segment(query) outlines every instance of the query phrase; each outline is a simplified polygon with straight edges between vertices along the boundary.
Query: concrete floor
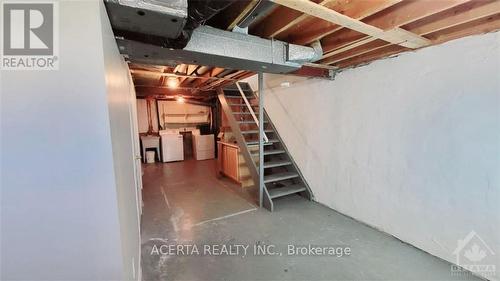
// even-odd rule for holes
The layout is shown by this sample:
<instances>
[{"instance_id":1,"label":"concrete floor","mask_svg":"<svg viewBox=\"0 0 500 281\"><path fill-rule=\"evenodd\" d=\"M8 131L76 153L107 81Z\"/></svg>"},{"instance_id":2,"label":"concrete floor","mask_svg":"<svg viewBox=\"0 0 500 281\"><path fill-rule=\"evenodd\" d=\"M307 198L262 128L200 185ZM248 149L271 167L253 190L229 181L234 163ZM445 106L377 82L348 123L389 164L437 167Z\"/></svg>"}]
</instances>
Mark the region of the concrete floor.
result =
<instances>
[{"instance_id":1,"label":"concrete floor","mask_svg":"<svg viewBox=\"0 0 500 281\"><path fill-rule=\"evenodd\" d=\"M450 264L378 231L316 203L294 196L280 200L274 213L255 208L252 192L246 192L229 180L216 178L215 160L196 161L189 160L175 163L144 165L143 191L144 209L142 220L142 259L144 280L372 280L477 280L471 275L455 276L451 274ZM348 247L352 250L350 256L291 256L287 254L288 244L342 247ZM212 255L219 245L250 245L245 256L241 246L238 253L233 247L233 255ZM275 245L274 255L253 255L253 245ZM167 245L183 245L184 254L175 251L168 253ZM210 245L211 255L204 255L204 245ZM197 245L200 255L193 251L193 244Z\"/></svg>"}]
</instances>

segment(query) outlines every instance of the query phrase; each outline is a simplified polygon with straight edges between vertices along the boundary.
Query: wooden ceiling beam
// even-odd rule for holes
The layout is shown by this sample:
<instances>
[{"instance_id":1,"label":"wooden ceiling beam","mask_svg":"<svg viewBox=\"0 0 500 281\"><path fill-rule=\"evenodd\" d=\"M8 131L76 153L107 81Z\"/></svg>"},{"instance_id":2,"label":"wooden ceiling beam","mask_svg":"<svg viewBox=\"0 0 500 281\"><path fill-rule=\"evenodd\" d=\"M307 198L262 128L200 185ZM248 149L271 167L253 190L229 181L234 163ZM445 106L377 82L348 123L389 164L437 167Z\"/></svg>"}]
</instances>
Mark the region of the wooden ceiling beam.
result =
<instances>
[{"instance_id":1,"label":"wooden ceiling beam","mask_svg":"<svg viewBox=\"0 0 500 281\"><path fill-rule=\"evenodd\" d=\"M398 27L402 25L417 21L423 18L463 4L471 0L444 0L440 1L413 1L403 2L389 9L383 11L365 21L368 24L373 25L385 30L390 30L398 32L410 32ZM344 29L322 39L322 46L325 53L324 59L337 54L360 46L358 42L364 40L364 44L374 41L365 35L353 30ZM411 33L421 37L419 34ZM399 16L400 13L405 16Z\"/></svg>"},{"instance_id":2,"label":"wooden ceiling beam","mask_svg":"<svg viewBox=\"0 0 500 281\"><path fill-rule=\"evenodd\" d=\"M490 1L473 1L442 12L410 24L403 26L404 29L417 34L424 35L455 26L499 13L500 11L500 1L496 0L492 0Z\"/></svg>"},{"instance_id":3,"label":"wooden ceiling beam","mask_svg":"<svg viewBox=\"0 0 500 281\"><path fill-rule=\"evenodd\" d=\"M234 77L233 78L239 81L240 80L244 79L251 76L255 75L255 73L248 71L244 71L238 75ZM225 81L218 85L217 87L224 87L226 85L232 83L230 82Z\"/></svg>"},{"instance_id":4,"label":"wooden ceiling beam","mask_svg":"<svg viewBox=\"0 0 500 281\"><path fill-rule=\"evenodd\" d=\"M455 39L467 36L500 30L500 13L479 19L460 25L456 26L430 34L429 35L432 40L437 44L438 44ZM337 66L342 68L354 66L378 59L408 50L408 49L393 45L390 45L382 48L372 50L354 57L340 61Z\"/></svg>"},{"instance_id":5,"label":"wooden ceiling beam","mask_svg":"<svg viewBox=\"0 0 500 281\"><path fill-rule=\"evenodd\" d=\"M216 88L224 86L224 85L232 83L232 81L225 80L221 80L219 81L215 81L208 84L198 89L201 91L205 91L212 90ZM253 72L242 70L239 70L232 73L224 77L230 78L236 81L238 81L254 74Z\"/></svg>"},{"instance_id":6,"label":"wooden ceiling beam","mask_svg":"<svg viewBox=\"0 0 500 281\"><path fill-rule=\"evenodd\" d=\"M387 46L391 44L381 40L375 40L373 41L368 43L364 43L357 47L346 51L339 54L333 55L319 62L326 64L335 64L341 61L348 59L367 53Z\"/></svg>"},{"instance_id":7,"label":"wooden ceiling beam","mask_svg":"<svg viewBox=\"0 0 500 281\"><path fill-rule=\"evenodd\" d=\"M440 44L458 38L500 30L500 11L499 13L489 16L456 26L426 35L430 38L437 44Z\"/></svg>"},{"instance_id":8,"label":"wooden ceiling beam","mask_svg":"<svg viewBox=\"0 0 500 281\"><path fill-rule=\"evenodd\" d=\"M130 72L134 75L149 75L149 74L158 76L163 77L173 77L194 79L203 80L224 80L235 81L235 79L231 79L226 77L215 77L215 75L209 76L211 75L205 76L186 75L180 74L170 73L158 72L142 70L137 70L131 69ZM223 70L219 72L216 75L223 71L225 69L221 69ZM206 73L210 74L210 71Z\"/></svg>"},{"instance_id":9,"label":"wooden ceiling beam","mask_svg":"<svg viewBox=\"0 0 500 281\"><path fill-rule=\"evenodd\" d=\"M248 13L257 5L259 1L257 0L249 0L247 4L243 6L243 8L237 15L230 23L227 28L227 30L232 30L237 24L241 22ZM236 1L236 3L237 3L241 1Z\"/></svg>"},{"instance_id":10,"label":"wooden ceiling beam","mask_svg":"<svg viewBox=\"0 0 500 281\"><path fill-rule=\"evenodd\" d=\"M393 29L397 28L401 25L416 21L425 17L462 4L465 0L461 0L453 1L446 0L442 1L412 1L411 5L403 5L407 2L403 2L399 5L393 7L390 12L382 12L373 17L365 22L371 25L374 25L384 29ZM350 42L358 40L365 39L366 35L353 30L343 29L322 39L322 46L325 53L326 53L324 57L328 57L330 51L350 45ZM412 17L405 17L404 21L399 17L397 21L393 21L391 17L398 11L401 12L408 12L408 7L416 8L421 13L411 13ZM434 3L434 5L429 7L427 3ZM437 7L435 3L439 4Z\"/></svg>"},{"instance_id":11,"label":"wooden ceiling beam","mask_svg":"<svg viewBox=\"0 0 500 281\"><path fill-rule=\"evenodd\" d=\"M500 12L500 1L473 1L443 12L436 14L432 17L434 21L426 19L422 21L413 23L405 27L410 31L423 36L433 32L435 32L483 18L485 18ZM359 47L352 44L351 45L341 48L329 53L330 57L322 60L321 63L334 64L353 57L353 53L360 55L369 51L366 47ZM376 44L372 45L367 44L368 48L374 46L374 50L381 48L383 44ZM354 52L348 52L350 48ZM444 39L448 41L452 39Z\"/></svg>"},{"instance_id":12,"label":"wooden ceiling beam","mask_svg":"<svg viewBox=\"0 0 500 281\"><path fill-rule=\"evenodd\" d=\"M302 12L339 25L349 29L351 29L369 36L395 44L411 48L418 48L430 44L428 40L417 35L397 29L384 30L344 15L328 8L306 0L270 0L276 3Z\"/></svg>"},{"instance_id":13,"label":"wooden ceiling beam","mask_svg":"<svg viewBox=\"0 0 500 281\"><path fill-rule=\"evenodd\" d=\"M389 30L424 18L440 12L460 5L468 2L472 0L445 0L431 1L413 0L411 1L405 1L391 8L382 11L372 18L366 21L367 24L372 25L384 30Z\"/></svg>"},{"instance_id":14,"label":"wooden ceiling beam","mask_svg":"<svg viewBox=\"0 0 500 281\"><path fill-rule=\"evenodd\" d=\"M292 75L306 77L323 78L327 79L331 79L335 76L331 73L332 69L323 68L304 65L302 67L297 70L294 71L287 74L288 75Z\"/></svg>"},{"instance_id":15,"label":"wooden ceiling beam","mask_svg":"<svg viewBox=\"0 0 500 281\"><path fill-rule=\"evenodd\" d=\"M337 65L341 68L345 68L347 67L354 66L372 61L378 59L386 57L405 51L410 50L410 49L396 45L388 45L388 46L375 50L369 52L343 61Z\"/></svg>"},{"instance_id":16,"label":"wooden ceiling beam","mask_svg":"<svg viewBox=\"0 0 500 281\"><path fill-rule=\"evenodd\" d=\"M180 77L179 81L179 85L182 86L186 79L193 75L193 74L199 66L197 65L192 65L188 64L186 70L186 77Z\"/></svg>"},{"instance_id":17,"label":"wooden ceiling beam","mask_svg":"<svg viewBox=\"0 0 500 281\"><path fill-rule=\"evenodd\" d=\"M217 80L207 84L202 87L199 88L200 91L204 91L212 89L216 87L224 81L222 80ZM244 72L243 70L239 70L225 76L223 77L226 78L231 78L231 79L240 74Z\"/></svg>"},{"instance_id":18,"label":"wooden ceiling beam","mask_svg":"<svg viewBox=\"0 0 500 281\"><path fill-rule=\"evenodd\" d=\"M309 15L293 9L283 6L278 6L272 13L251 29L251 33L264 38L282 38L279 35L293 26L311 17ZM312 0L316 3L319 3L319 5L327 5L335 0Z\"/></svg>"},{"instance_id":19,"label":"wooden ceiling beam","mask_svg":"<svg viewBox=\"0 0 500 281\"><path fill-rule=\"evenodd\" d=\"M193 95L191 90L187 89L173 89L166 87L150 86L152 87L136 87L136 95L139 96L161 95L168 96L176 96L178 95L189 96Z\"/></svg>"},{"instance_id":20,"label":"wooden ceiling beam","mask_svg":"<svg viewBox=\"0 0 500 281\"><path fill-rule=\"evenodd\" d=\"M224 68L214 67L203 75L203 78L199 79L193 83L192 87L200 87L205 83L209 81L211 81L210 77L215 77L221 73L225 70Z\"/></svg>"},{"instance_id":21,"label":"wooden ceiling beam","mask_svg":"<svg viewBox=\"0 0 500 281\"><path fill-rule=\"evenodd\" d=\"M343 28L343 27L331 22L320 20L314 17L310 17L300 25L288 30L287 33L290 33L289 41L301 45L308 45L317 40L318 40ZM402 1L403 0L384 0L362 1L351 1L343 0L334 2L330 5L325 5L329 8L354 19L361 20L391 6L392 6Z\"/></svg>"}]
</instances>

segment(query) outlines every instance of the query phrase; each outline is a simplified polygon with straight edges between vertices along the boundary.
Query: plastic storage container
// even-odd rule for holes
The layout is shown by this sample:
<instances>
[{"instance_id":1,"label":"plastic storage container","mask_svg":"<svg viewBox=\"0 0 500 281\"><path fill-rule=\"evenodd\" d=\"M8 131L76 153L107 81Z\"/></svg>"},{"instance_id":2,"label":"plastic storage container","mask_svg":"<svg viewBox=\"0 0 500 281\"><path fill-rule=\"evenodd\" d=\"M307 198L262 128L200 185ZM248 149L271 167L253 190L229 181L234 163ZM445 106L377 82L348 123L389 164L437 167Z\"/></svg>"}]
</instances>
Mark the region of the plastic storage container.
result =
<instances>
[{"instance_id":1,"label":"plastic storage container","mask_svg":"<svg viewBox=\"0 0 500 281\"><path fill-rule=\"evenodd\" d=\"M155 151L146 151L146 163L154 163L155 161Z\"/></svg>"}]
</instances>

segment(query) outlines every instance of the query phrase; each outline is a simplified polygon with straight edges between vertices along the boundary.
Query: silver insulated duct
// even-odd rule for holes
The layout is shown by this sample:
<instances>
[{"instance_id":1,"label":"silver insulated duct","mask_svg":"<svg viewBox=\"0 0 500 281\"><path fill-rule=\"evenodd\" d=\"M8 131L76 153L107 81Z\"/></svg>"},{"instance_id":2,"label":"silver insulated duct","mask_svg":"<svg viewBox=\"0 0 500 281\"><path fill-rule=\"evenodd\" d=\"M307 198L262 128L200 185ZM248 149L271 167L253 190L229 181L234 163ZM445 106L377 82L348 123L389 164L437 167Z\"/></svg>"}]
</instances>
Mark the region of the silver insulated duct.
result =
<instances>
[{"instance_id":1,"label":"silver insulated duct","mask_svg":"<svg viewBox=\"0 0 500 281\"><path fill-rule=\"evenodd\" d=\"M107 8L115 33L118 37L117 42L121 53L127 56L130 61L140 63L175 66L180 63L214 66L235 69L267 72L272 73L286 73L296 70L301 67L303 63L315 61L321 58L322 52L319 42L311 47L290 44L282 41L265 39L246 34L222 30L200 24L231 2L216 0L194 0L188 2L189 8L182 5L182 0L172 1L146 0L107 0ZM135 21L138 14L141 22L147 21L147 15L155 12L152 18L156 24L149 23L143 25ZM145 2L152 3L162 3L162 9L146 10L155 6L144 5ZM166 6L175 4L176 12L167 12ZM168 20L159 20L157 16L161 11ZM171 18L173 14L178 15L176 22ZM141 26L141 30L133 29L136 24ZM179 9L187 11L186 17ZM178 23L186 23L180 28ZM161 34L167 32L168 29L170 34ZM128 11L123 15L123 10ZM134 2L133 6L128 2Z\"/></svg>"}]
</instances>

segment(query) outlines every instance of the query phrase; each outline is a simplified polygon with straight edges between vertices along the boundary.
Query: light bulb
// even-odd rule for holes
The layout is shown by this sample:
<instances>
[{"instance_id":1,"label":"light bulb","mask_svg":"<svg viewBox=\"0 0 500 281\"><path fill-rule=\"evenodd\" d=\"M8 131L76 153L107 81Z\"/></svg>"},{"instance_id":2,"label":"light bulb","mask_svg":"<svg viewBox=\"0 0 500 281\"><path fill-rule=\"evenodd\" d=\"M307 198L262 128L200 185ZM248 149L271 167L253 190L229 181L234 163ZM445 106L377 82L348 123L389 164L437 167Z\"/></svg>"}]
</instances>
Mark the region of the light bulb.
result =
<instances>
[{"instance_id":1,"label":"light bulb","mask_svg":"<svg viewBox=\"0 0 500 281\"><path fill-rule=\"evenodd\" d=\"M185 102L185 98L181 96L177 96L176 99L177 102L180 103L184 103Z\"/></svg>"},{"instance_id":2,"label":"light bulb","mask_svg":"<svg viewBox=\"0 0 500 281\"><path fill-rule=\"evenodd\" d=\"M175 77L168 77L166 82L168 87L171 88L177 88L179 84L179 80Z\"/></svg>"}]
</instances>

